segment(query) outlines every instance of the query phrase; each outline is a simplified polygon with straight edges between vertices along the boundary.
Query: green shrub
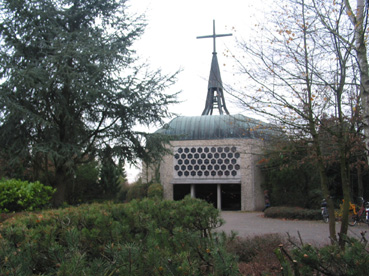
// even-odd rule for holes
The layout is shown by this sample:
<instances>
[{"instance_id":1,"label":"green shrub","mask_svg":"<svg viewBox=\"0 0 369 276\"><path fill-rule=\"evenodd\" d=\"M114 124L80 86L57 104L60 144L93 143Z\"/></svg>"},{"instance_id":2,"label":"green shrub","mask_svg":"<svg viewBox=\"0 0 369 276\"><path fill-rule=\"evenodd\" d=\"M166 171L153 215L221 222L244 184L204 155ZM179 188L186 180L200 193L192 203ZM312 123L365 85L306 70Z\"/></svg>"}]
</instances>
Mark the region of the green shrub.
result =
<instances>
[{"instance_id":1,"label":"green shrub","mask_svg":"<svg viewBox=\"0 0 369 276\"><path fill-rule=\"evenodd\" d=\"M344 251L337 243L320 248L316 248L309 244L306 244L301 247L296 246L296 248L289 252L282 247L276 250L276 254L280 260L281 265L283 268L282 275L298 275L302 276L319 275L352 276L363 275L368 275L369 269L369 255L366 247L368 243L359 241L352 238L348 238Z\"/></svg>"},{"instance_id":2,"label":"green shrub","mask_svg":"<svg viewBox=\"0 0 369 276\"><path fill-rule=\"evenodd\" d=\"M320 210L315 210L305 209L297 207L271 207L267 209L264 212L265 217L274 218L296 219L301 220L320 220L322 219Z\"/></svg>"},{"instance_id":3,"label":"green shrub","mask_svg":"<svg viewBox=\"0 0 369 276\"><path fill-rule=\"evenodd\" d=\"M29 211L38 209L49 203L50 200L55 190L50 187L51 186L46 186L37 181L35 182L30 182L13 179L6 180L2 179L0 182L0 209L2 212L25 211Z\"/></svg>"},{"instance_id":4,"label":"green shrub","mask_svg":"<svg viewBox=\"0 0 369 276\"><path fill-rule=\"evenodd\" d=\"M148 197L151 198L157 198L162 199L163 197L163 186L159 183L154 183L150 185L148 189Z\"/></svg>"},{"instance_id":5,"label":"green shrub","mask_svg":"<svg viewBox=\"0 0 369 276\"><path fill-rule=\"evenodd\" d=\"M30 213L8 219L0 225L0 271L5 275L75 275L220 275L239 275L235 258L225 250L225 240L224 236L213 233L213 229L222 224L218 211L206 202L194 199L187 198L182 201L161 201L146 199L139 201L134 200L127 204L115 204L109 203L84 205L62 209L45 211L37 214Z\"/></svg>"}]
</instances>

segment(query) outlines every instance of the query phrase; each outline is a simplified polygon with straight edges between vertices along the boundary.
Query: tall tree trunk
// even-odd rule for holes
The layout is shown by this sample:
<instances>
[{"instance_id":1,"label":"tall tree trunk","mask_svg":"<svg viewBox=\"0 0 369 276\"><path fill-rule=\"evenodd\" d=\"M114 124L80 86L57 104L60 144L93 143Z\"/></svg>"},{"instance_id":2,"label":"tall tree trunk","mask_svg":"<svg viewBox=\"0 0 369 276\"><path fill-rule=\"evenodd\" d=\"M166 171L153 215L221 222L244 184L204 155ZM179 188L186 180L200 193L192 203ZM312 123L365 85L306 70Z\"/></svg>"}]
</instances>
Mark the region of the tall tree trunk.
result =
<instances>
[{"instance_id":1,"label":"tall tree trunk","mask_svg":"<svg viewBox=\"0 0 369 276\"><path fill-rule=\"evenodd\" d=\"M364 196L363 179L363 173L362 166L359 164L357 167L357 176L358 190L357 195L358 197L362 197Z\"/></svg>"},{"instance_id":2,"label":"tall tree trunk","mask_svg":"<svg viewBox=\"0 0 369 276\"><path fill-rule=\"evenodd\" d=\"M66 170L62 167L57 167L55 173L54 183L53 187L57 189L53 197L53 203L54 207L60 207L66 200L66 193L67 179L65 171Z\"/></svg>"},{"instance_id":3,"label":"tall tree trunk","mask_svg":"<svg viewBox=\"0 0 369 276\"><path fill-rule=\"evenodd\" d=\"M364 137L365 144L368 155L369 142L369 71L369 67L368 63L366 42L365 33L366 29L365 24L365 19L367 15L365 13L365 0L357 0L357 9L355 13L350 6L349 0L344 0L345 2L346 10L350 20L353 25L355 33L355 45L357 58L360 71L360 81L361 101L363 118L362 123L363 123Z\"/></svg>"},{"instance_id":4,"label":"tall tree trunk","mask_svg":"<svg viewBox=\"0 0 369 276\"><path fill-rule=\"evenodd\" d=\"M349 208L350 200L351 200L350 193L350 184L349 180L348 167L346 157L344 153L346 151L343 149L341 149L340 166L341 175L342 187L344 201L343 206L343 211L341 223L341 227L339 235L339 245L344 249L347 234L348 230Z\"/></svg>"},{"instance_id":5,"label":"tall tree trunk","mask_svg":"<svg viewBox=\"0 0 369 276\"><path fill-rule=\"evenodd\" d=\"M338 241L337 240L335 224L335 219L334 204L329 192L328 179L325 169L324 165L320 158L318 156L318 165L321 184L321 188L323 193L323 195L327 203L328 208L329 220L329 235L332 242Z\"/></svg>"}]
</instances>

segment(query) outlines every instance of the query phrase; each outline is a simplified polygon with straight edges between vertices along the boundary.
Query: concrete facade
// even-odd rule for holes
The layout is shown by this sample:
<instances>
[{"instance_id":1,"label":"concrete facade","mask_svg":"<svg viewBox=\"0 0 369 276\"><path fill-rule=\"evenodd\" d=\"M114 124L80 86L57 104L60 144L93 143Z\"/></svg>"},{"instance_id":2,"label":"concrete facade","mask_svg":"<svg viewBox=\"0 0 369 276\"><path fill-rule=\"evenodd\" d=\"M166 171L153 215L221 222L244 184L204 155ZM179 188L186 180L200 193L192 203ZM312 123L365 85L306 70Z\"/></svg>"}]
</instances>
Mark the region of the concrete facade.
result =
<instances>
[{"instance_id":1,"label":"concrete facade","mask_svg":"<svg viewBox=\"0 0 369 276\"><path fill-rule=\"evenodd\" d=\"M220 186L230 184L239 184L241 188L241 211L248 211L261 210L264 206L264 202L263 193L261 188L262 176L261 172L257 165L264 143L263 139L244 139L195 140L189 140L171 141L171 146L172 155L166 155L163 159L160 165L160 177L164 190L164 199L173 200L173 189L174 185L183 184L191 184L191 192L196 197L195 193L192 189L196 189L196 185L218 184L218 203L221 207L220 196Z\"/></svg>"}]
</instances>

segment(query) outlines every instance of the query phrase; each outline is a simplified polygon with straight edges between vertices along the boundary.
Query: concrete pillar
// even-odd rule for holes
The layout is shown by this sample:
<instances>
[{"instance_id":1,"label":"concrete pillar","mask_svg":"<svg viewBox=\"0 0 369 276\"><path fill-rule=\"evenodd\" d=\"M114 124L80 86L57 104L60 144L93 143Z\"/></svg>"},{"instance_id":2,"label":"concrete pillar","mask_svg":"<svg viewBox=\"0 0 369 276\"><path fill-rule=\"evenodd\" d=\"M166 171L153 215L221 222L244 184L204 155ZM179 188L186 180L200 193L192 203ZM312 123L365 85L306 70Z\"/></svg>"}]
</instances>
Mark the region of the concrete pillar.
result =
<instances>
[{"instance_id":1,"label":"concrete pillar","mask_svg":"<svg viewBox=\"0 0 369 276\"><path fill-rule=\"evenodd\" d=\"M190 186L191 192L191 198L195 198L196 197L195 192L195 184L191 184L191 188Z\"/></svg>"},{"instance_id":2,"label":"concrete pillar","mask_svg":"<svg viewBox=\"0 0 369 276\"><path fill-rule=\"evenodd\" d=\"M221 184L217 184L217 208L220 210L222 210L221 193Z\"/></svg>"}]
</instances>

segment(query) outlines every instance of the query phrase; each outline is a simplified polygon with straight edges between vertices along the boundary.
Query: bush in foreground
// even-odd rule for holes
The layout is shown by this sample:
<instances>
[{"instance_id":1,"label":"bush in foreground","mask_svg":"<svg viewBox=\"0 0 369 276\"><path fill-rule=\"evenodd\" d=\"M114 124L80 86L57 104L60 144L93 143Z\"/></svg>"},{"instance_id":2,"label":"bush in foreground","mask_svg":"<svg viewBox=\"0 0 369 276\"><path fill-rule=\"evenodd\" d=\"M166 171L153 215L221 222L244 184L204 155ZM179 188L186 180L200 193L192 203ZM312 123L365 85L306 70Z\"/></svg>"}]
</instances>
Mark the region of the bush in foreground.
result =
<instances>
[{"instance_id":1,"label":"bush in foreground","mask_svg":"<svg viewBox=\"0 0 369 276\"><path fill-rule=\"evenodd\" d=\"M0 212L6 212L29 211L38 209L49 203L53 194L56 191L52 187L44 185L37 181L35 182L30 182L13 179L2 179L0 182Z\"/></svg>"},{"instance_id":2,"label":"bush in foreground","mask_svg":"<svg viewBox=\"0 0 369 276\"><path fill-rule=\"evenodd\" d=\"M297 207L270 207L264 211L264 217L275 218L295 219L302 220L320 220L322 219L321 212L322 211L318 210L305 209Z\"/></svg>"},{"instance_id":3,"label":"bush in foreground","mask_svg":"<svg viewBox=\"0 0 369 276\"><path fill-rule=\"evenodd\" d=\"M296 246L292 251L286 251L282 245L275 252L281 262L282 271L281 275L286 276L299 276L322 275L349 276L366 276L369 272L369 255L366 240L360 241L348 237L345 249L341 248L338 243L332 245L328 245L321 248L316 248L309 244L304 244L301 246Z\"/></svg>"},{"instance_id":4,"label":"bush in foreground","mask_svg":"<svg viewBox=\"0 0 369 276\"><path fill-rule=\"evenodd\" d=\"M218 211L204 201L187 198L182 201L162 201L145 199L141 201L133 201L128 204L94 204L55 210L51 210L35 214L27 214L9 219L0 225L0 265L1 275L156 275L239 275L236 262L233 256L225 251L225 237L221 235L214 236L213 229L222 224Z\"/></svg>"}]
</instances>

